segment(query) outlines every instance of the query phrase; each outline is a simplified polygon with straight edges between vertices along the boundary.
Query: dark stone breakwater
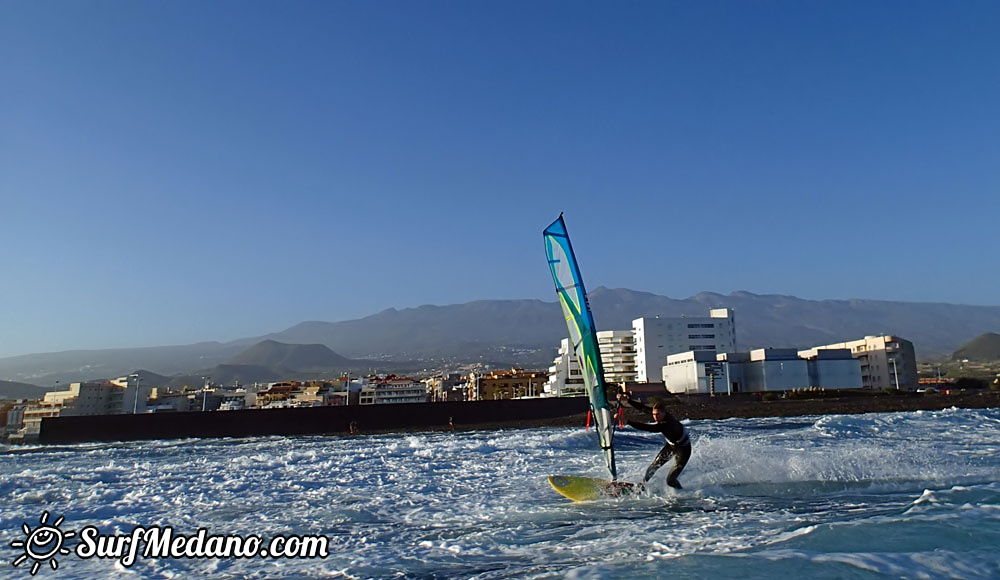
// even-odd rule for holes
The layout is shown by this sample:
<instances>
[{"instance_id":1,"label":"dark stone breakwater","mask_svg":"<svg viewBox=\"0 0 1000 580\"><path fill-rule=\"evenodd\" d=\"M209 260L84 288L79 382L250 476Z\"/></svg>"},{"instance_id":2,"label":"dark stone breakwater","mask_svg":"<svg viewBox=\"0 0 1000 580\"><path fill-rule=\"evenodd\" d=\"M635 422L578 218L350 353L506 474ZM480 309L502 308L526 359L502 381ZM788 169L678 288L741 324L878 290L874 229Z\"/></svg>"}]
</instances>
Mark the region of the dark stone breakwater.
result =
<instances>
[{"instance_id":1,"label":"dark stone breakwater","mask_svg":"<svg viewBox=\"0 0 1000 580\"><path fill-rule=\"evenodd\" d=\"M293 436L331 434L340 435L439 430L473 430L585 425L588 405L586 397L566 398L301 408L126 415L61 417L43 420L40 441L45 444L201 437ZM710 397L706 395L679 396L664 398L671 412L679 419L722 419L744 417L781 417L811 415L934 410L949 408L1000 408L1000 390L944 393L848 394L818 398L785 398L762 400L750 395ZM635 410L627 409L628 418L650 419Z\"/></svg>"}]
</instances>

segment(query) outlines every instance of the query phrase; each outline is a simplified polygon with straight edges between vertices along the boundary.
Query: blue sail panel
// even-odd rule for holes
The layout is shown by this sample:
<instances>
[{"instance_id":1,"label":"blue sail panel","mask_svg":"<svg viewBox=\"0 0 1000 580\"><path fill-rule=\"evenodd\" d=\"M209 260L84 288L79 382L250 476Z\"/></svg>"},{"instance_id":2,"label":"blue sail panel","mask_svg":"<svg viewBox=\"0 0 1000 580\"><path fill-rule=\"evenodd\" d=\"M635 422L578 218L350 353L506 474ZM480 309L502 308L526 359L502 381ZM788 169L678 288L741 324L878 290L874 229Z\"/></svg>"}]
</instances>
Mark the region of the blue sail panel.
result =
<instances>
[{"instance_id":1,"label":"blue sail panel","mask_svg":"<svg viewBox=\"0 0 1000 580\"><path fill-rule=\"evenodd\" d=\"M565 317L570 340L579 361L584 382L597 428L601 451L613 479L617 478L613 446L613 420L607 404L602 363L594 324L583 282L562 215L543 232L547 258L559 301Z\"/></svg>"}]
</instances>

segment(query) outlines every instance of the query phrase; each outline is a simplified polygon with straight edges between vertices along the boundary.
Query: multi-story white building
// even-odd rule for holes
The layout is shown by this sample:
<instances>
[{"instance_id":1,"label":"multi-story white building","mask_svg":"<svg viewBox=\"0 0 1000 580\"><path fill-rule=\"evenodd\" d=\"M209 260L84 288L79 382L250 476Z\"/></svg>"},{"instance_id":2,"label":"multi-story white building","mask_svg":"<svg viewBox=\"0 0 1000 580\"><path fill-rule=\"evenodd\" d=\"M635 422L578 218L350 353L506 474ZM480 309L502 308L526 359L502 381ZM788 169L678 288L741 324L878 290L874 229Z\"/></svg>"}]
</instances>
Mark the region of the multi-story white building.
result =
<instances>
[{"instance_id":1,"label":"multi-story white building","mask_svg":"<svg viewBox=\"0 0 1000 580\"><path fill-rule=\"evenodd\" d=\"M561 342L557 356L548 370L549 378L543 386L543 391L546 396L580 396L585 395L585 387L578 360L570 345L569 338L564 338Z\"/></svg>"},{"instance_id":2,"label":"multi-story white building","mask_svg":"<svg viewBox=\"0 0 1000 580\"><path fill-rule=\"evenodd\" d=\"M863 388L876 390L891 389L915 390L918 386L916 358L912 342L894 335L883 335L879 336L867 336L862 339L814 347L798 353L803 356L813 356L817 350L832 349L848 349L854 358L860 362Z\"/></svg>"},{"instance_id":3,"label":"multi-story white building","mask_svg":"<svg viewBox=\"0 0 1000 580\"><path fill-rule=\"evenodd\" d=\"M634 332L630 331L600 331L596 333L606 383L636 382L635 348Z\"/></svg>"},{"instance_id":4,"label":"multi-story white building","mask_svg":"<svg viewBox=\"0 0 1000 580\"><path fill-rule=\"evenodd\" d=\"M710 310L708 317L643 317L632 321L635 345L636 382L658 382L663 380L662 369L666 363L668 356L689 351L724 352L736 352L735 321L732 310L725 308Z\"/></svg>"},{"instance_id":5,"label":"multi-story white building","mask_svg":"<svg viewBox=\"0 0 1000 580\"><path fill-rule=\"evenodd\" d=\"M636 381L634 332L627 331L600 331L596 333L606 383L613 384ZM578 359L570 346L569 339L562 339L557 356L548 370L549 377L542 390L549 396L580 396L586 393Z\"/></svg>"},{"instance_id":6,"label":"multi-story white building","mask_svg":"<svg viewBox=\"0 0 1000 580\"><path fill-rule=\"evenodd\" d=\"M360 392L359 404L384 404L407 403L419 403L428 401L427 389L424 384L410 377L399 377L391 374L384 376L376 376L368 377Z\"/></svg>"}]
</instances>

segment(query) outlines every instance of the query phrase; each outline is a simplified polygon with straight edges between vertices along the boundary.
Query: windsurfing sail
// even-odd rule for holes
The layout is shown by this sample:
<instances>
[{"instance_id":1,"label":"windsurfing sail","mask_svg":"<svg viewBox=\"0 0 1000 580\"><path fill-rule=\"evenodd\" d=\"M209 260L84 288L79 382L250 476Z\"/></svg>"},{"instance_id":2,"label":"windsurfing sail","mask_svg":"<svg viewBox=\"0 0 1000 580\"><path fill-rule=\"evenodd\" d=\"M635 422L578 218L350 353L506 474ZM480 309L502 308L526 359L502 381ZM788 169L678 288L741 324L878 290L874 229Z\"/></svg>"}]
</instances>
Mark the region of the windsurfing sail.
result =
<instances>
[{"instance_id":1,"label":"windsurfing sail","mask_svg":"<svg viewBox=\"0 0 1000 580\"><path fill-rule=\"evenodd\" d=\"M613 480L617 479L613 442L613 419L607 404L603 370L594 322L583 283L562 215L544 230L543 235L548 263L567 325L570 340L579 361L592 412L596 423L601 451Z\"/></svg>"}]
</instances>

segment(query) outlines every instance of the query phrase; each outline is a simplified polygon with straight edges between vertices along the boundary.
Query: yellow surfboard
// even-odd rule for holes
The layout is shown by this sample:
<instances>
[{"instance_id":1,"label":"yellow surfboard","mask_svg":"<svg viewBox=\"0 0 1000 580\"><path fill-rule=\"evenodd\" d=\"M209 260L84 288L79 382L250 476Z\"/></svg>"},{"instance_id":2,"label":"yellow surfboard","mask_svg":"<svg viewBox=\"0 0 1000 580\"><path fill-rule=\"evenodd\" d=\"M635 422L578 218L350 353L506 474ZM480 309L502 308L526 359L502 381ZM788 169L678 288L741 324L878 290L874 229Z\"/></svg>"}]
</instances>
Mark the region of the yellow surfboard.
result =
<instances>
[{"instance_id":1,"label":"yellow surfboard","mask_svg":"<svg viewBox=\"0 0 1000 580\"><path fill-rule=\"evenodd\" d=\"M574 501L587 501L601 498L618 497L641 490L641 486L626 482L612 482L595 478L569 475L548 476L548 481L557 492Z\"/></svg>"}]
</instances>

